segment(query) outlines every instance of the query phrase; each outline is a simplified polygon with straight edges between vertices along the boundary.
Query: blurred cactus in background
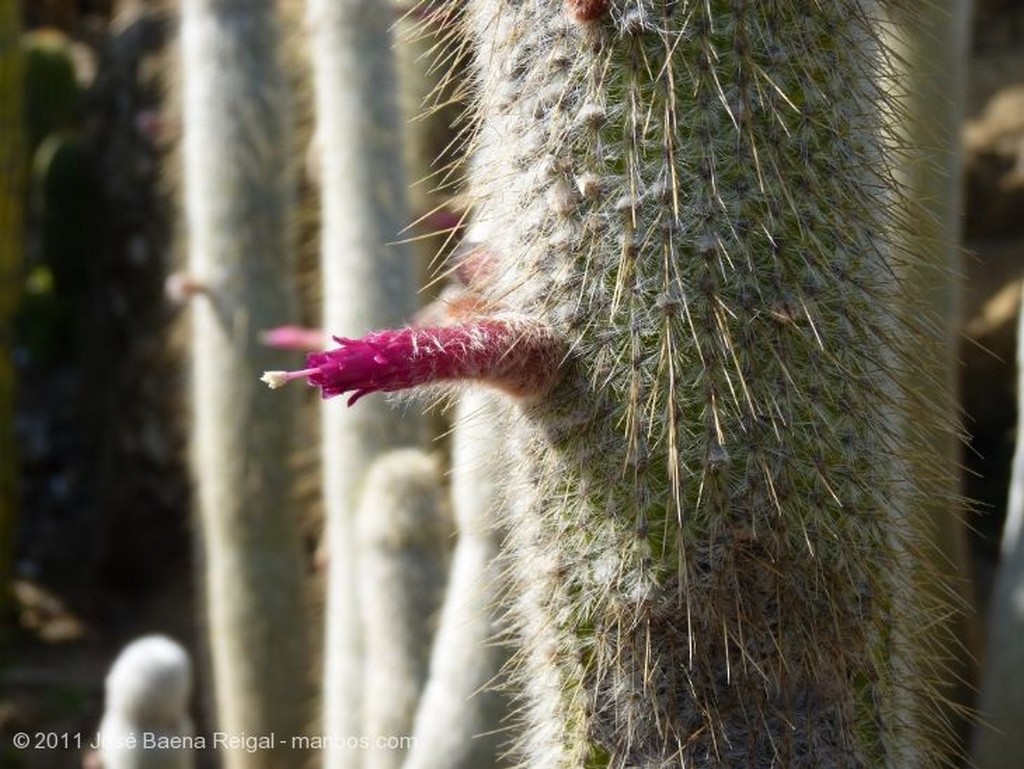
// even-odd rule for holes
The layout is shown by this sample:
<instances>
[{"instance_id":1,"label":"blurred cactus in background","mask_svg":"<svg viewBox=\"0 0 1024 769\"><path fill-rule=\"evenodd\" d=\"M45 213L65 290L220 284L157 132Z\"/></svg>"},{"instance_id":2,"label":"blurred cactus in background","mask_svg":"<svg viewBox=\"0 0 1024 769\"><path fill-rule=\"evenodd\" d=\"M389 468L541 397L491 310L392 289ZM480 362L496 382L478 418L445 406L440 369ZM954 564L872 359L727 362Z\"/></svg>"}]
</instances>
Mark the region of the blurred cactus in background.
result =
<instances>
[{"instance_id":1,"label":"blurred cactus in background","mask_svg":"<svg viewBox=\"0 0 1024 769\"><path fill-rule=\"evenodd\" d=\"M90 249L90 228L94 226L98 213L96 202L97 188L89 182L93 167L80 138L71 132L51 132L43 139L34 155L31 173L31 188L34 212L41 236L42 261L51 272L55 291L64 302L73 303L86 287L90 258L97 259Z\"/></svg>"},{"instance_id":2,"label":"blurred cactus in background","mask_svg":"<svg viewBox=\"0 0 1024 769\"><path fill-rule=\"evenodd\" d=\"M45 28L24 33L26 128L30 163L29 186L29 220L36 237L26 276L26 299L19 323L23 345L34 363L49 368L68 355L69 345L79 355L85 328L82 300L90 287L88 280L102 262L96 228L103 215L100 191L91 179L95 161L80 130L82 95L76 76L71 38L56 29Z\"/></svg>"},{"instance_id":3,"label":"blurred cactus in background","mask_svg":"<svg viewBox=\"0 0 1024 769\"><path fill-rule=\"evenodd\" d=\"M280 63L277 4L271 0L184 0L181 9L181 38L184 192L190 275L201 291L192 298L192 374L193 458L203 542L206 612L212 657L218 728L228 733L300 735L310 726L310 651L298 523L289 503L290 479L284 458L289 455L297 403L294 398L276 399L257 389L257 372L280 354L259 344L259 331L287 322L295 313L292 258L289 253L292 195L289 96ZM307 759L301 750L285 748L278 750L228 750L223 757L227 769L301 767Z\"/></svg>"},{"instance_id":4,"label":"blurred cactus in background","mask_svg":"<svg viewBox=\"0 0 1024 769\"><path fill-rule=\"evenodd\" d=\"M28 151L33 154L46 137L55 132L74 128L79 120L81 105L81 96L74 68L71 40L64 34L54 29L45 28L26 33L23 39L25 58L25 108L26 112Z\"/></svg>"},{"instance_id":5,"label":"blurred cactus in background","mask_svg":"<svg viewBox=\"0 0 1024 769\"><path fill-rule=\"evenodd\" d=\"M403 769L487 769L500 765L499 757L506 742L507 692L501 692L500 671L509 654L503 639L500 602L502 561L499 556L503 533L498 523L502 477L502 408L493 392L465 392L459 398L452 436L451 498L457 534L444 602L430 655L429 677L416 713L414 739Z\"/></svg>"},{"instance_id":6,"label":"blurred cactus in background","mask_svg":"<svg viewBox=\"0 0 1024 769\"><path fill-rule=\"evenodd\" d=\"M399 769L411 745L405 738L411 734L418 701L426 681L437 615L445 589L452 525L438 460L418 449L406 448L384 453L372 465L365 480L357 513L358 569L365 648L363 687L365 693L363 733L373 739L363 757L363 769Z\"/></svg>"},{"instance_id":7,"label":"blurred cactus in background","mask_svg":"<svg viewBox=\"0 0 1024 769\"><path fill-rule=\"evenodd\" d=\"M307 15L315 90L315 113L321 199L321 273L324 328L339 336L360 336L375 327L388 326L408 320L417 309L417 267L409 248L394 244L409 221L391 33L394 20L391 5L375 0L308 0ZM423 420L415 413L403 414L373 395L357 410L346 410L342 402L324 402L321 413L323 496L329 557L323 683L323 730L337 740L324 754L325 769L348 769L361 765L360 751L345 746L345 740L364 736L362 677L364 664L355 522L355 515L364 478L375 459L389 448L418 445L424 437Z\"/></svg>"},{"instance_id":8,"label":"blurred cactus in background","mask_svg":"<svg viewBox=\"0 0 1024 769\"><path fill-rule=\"evenodd\" d=\"M14 355L14 322L23 287L22 273L25 247L25 119L23 105L23 64L20 38L21 28L18 0L0 0L0 628L8 605L18 504L18 456L14 431L15 380Z\"/></svg>"},{"instance_id":9,"label":"blurred cactus in background","mask_svg":"<svg viewBox=\"0 0 1024 769\"><path fill-rule=\"evenodd\" d=\"M466 108L468 75L460 49L465 43L458 17L458 4L450 2L402 2L398 7L399 18L394 27L399 98L403 120L403 152L409 187L409 201L415 223L404 235L413 240L413 249L420 262L419 282L426 286L436 286L431 279L456 240L453 229L462 219L452 208L453 194L461 182L462 157L466 142L457 135L457 127Z\"/></svg>"},{"instance_id":10,"label":"blurred cactus in background","mask_svg":"<svg viewBox=\"0 0 1024 769\"><path fill-rule=\"evenodd\" d=\"M192 688L192 665L187 651L176 642L163 636L153 635L137 639L123 649L111 667L106 679L104 714L97 733L101 769L190 769L195 765L194 752L187 743L193 736L193 724L188 712Z\"/></svg>"},{"instance_id":11,"label":"blurred cactus in background","mask_svg":"<svg viewBox=\"0 0 1024 769\"><path fill-rule=\"evenodd\" d=\"M67 358L70 343L76 357L82 354L84 340L91 331L85 321L83 304L92 285L91 280L102 260L97 239L97 223L103 217L99 190L93 181L94 160L80 135L70 129L47 133L33 155L29 181L32 224L38 234L38 250L27 279L29 296L21 326L25 329L26 342L34 361L42 366L52 366L62 357Z\"/></svg>"},{"instance_id":12,"label":"blurred cactus in background","mask_svg":"<svg viewBox=\"0 0 1024 769\"><path fill-rule=\"evenodd\" d=\"M1018 400L1016 446L1013 462L1008 509L1000 548L1001 559L989 607L987 628L988 632L978 708L982 722L975 727L972 758L978 769L1017 769L1024 756L1024 642L1024 515L1024 310L1018 314L1017 337L1017 396Z\"/></svg>"}]
</instances>

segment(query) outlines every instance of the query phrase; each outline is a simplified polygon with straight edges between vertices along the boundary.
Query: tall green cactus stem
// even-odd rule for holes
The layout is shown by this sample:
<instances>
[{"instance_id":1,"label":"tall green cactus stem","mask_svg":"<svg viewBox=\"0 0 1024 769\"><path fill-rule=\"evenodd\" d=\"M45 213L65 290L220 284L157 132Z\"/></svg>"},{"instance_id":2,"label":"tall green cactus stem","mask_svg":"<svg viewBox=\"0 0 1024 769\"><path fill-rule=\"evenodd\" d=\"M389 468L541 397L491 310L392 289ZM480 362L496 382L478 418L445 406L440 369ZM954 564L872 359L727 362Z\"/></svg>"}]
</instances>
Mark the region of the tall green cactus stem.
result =
<instances>
[{"instance_id":1,"label":"tall green cactus stem","mask_svg":"<svg viewBox=\"0 0 1024 769\"><path fill-rule=\"evenodd\" d=\"M958 435L957 373L960 302L957 277L961 272L961 154L959 138L963 114L972 0L945 0L936 3L910 4L912 10L894 8L889 41L899 62L896 83L907 93L905 113L896 128L900 151L895 169L907 188L912 212L897 230L897 244L919 257L906 276L903 297L912 310L929 316L939 332L933 339L922 338L917 348L920 358L908 366L906 388L917 396L910 399L911 421L919 424L934 452L913 457L917 464L909 470L915 478L928 478L930 495L924 507L930 521L927 534L935 555L929 568L955 577L948 585L936 580L925 589L956 591L958 608L945 619L953 642L948 653L952 660L941 687L950 704L944 716L956 726L955 759L965 754L971 724L967 709L972 705L980 636L975 616L971 569L961 498L961 441Z\"/></svg>"},{"instance_id":2,"label":"tall green cactus stem","mask_svg":"<svg viewBox=\"0 0 1024 769\"><path fill-rule=\"evenodd\" d=\"M393 22L391 6L376 0L308 0L307 19L311 35L317 129L321 157L323 327L338 335L356 336L378 326L393 325L410 317L416 309L416 265L407 249L393 244L410 220L406 200L390 28ZM416 443L422 428L418 419L400 415L375 395L358 410L347 411L339 401L322 404L322 455L329 563L324 676L324 731L336 738L324 757L327 769L359 766L359 752L344 748L345 738L359 736L362 722L359 681L363 670L353 521L361 482L374 458L387 448Z\"/></svg>"},{"instance_id":3,"label":"tall green cactus stem","mask_svg":"<svg viewBox=\"0 0 1024 769\"><path fill-rule=\"evenodd\" d=\"M501 408L493 394L472 389L460 395L452 440L452 503L458 535L439 624L430 659L429 677L417 710L413 743L402 769L486 769L497 765L504 739L505 697L495 689L506 654L497 642L501 629L497 616L501 566L498 560L502 533L497 521L501 479Z\"/></svg>"},{"instance_id":4,"label":"tall green cactus stem","mask_svg":"<svg viewBox=\"0 0 1024 769\"><path fill-rule=\"evenodd\" d=\"M291 319L295 302L288 242L290 206L288 96L278 58L278 24L273 0L184 0L181 17L184 189L190 273L206 287L193 301L193 454L205 556L206 600L219 729L234 734L301 734L309 725L307 617L302 584L303 567L296 518L288 503L290 486L286 463L297 402L292 398L275 399L256 389L245 373L265 366L277 356L258 343L258 332ZM226 751L225 767L286 767L302 765L306 757L296 750Z\"/></svg>"},{"instance_id":5,"label":"tall green cactus stem","mask_svg":"<svg viewBox=\"0 0 1024 769\"><path fill-rule=\"evenodd\" d=\"M18 0L0 0L0 458L0 587L0 623L8 601L8 584L11 574L18 502L18 467L13 422L15 394L15 374L13 362L14 321L22 286L22 265L24 246L24 212L26 160L23 102L23 66L20 43L20 13Z\"/></svg>"},{"instance_id":6,"label":"tall green cactus stem","mask_svg":"<svg viewBox=\"0 0 1024 769\"><path fill-rule=\"evenodd\" d=\"M417 704L427 678L430 650L447 575L449 548L453 531L437 459L416 448L388 451L374 462L365 481L357 515L361 606L366 648L363 682L365 697L363 733L370 741L363 763L364 769L396 769L404 764Z\"/></svg>"},{"instance_id":7,"label":"tall green cactus stem","mask_svg":"<svg viewBox=\"0 0 1024 769\"><path fill-rule=\"evenodd\" d=\"M982 723L976 727L972 755L977 769L1008 769L1019 766L1024 752L1024 676L1024 540L1024 307L1018 317L1017 359L1018 373L1018 418L1016 450L1013 460L1008 509L1001 542L1000 563L988 613L988 632L979 705Z\"/></svg>"},{"instance_id":8,"label":"tall green cactus stem","mask_svg":"<svg viewBox=\"0 0 1024 769\"><path fill-rule=\"evenodd\" d=\"M469 189L497 260L483 294L547 325L569 342L561 383L551 394L523 405L511 442L510 522L519 587L518 620L528 654L521 672L527 723L520 749L529 767L861 767L928 763L926 686L909 665L930 618L919 613L912 562L919 496L905 471L921 447L905 422L899 383L911 338L897 298L899 252L890 249L887 234L901 209L882 134L895 103L876 78L885 68L878 18L885 3L734 0L504 3L470 0L468 10L477 52L477 139Z\"/></svg>"}]
</instances>

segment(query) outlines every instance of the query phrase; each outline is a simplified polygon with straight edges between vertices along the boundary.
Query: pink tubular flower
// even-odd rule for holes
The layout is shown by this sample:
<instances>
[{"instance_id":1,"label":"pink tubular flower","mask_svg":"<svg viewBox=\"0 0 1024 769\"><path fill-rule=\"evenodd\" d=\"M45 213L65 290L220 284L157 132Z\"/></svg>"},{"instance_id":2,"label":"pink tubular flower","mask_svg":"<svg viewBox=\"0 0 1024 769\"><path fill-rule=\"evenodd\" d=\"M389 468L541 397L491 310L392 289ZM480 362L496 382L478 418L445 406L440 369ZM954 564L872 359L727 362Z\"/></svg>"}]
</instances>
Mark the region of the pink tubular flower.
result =
<instances>
[{"instance_id":1,"label":"pink tubular flower","mask_svg":"<svg viewBox=\"0 0 1024 769\"><path fill-rule=\"evenodd\" d=\"M265 372L263 378L273 389L295 379L306 378L311 385L320 386L324 399L352 391L349 406L371 392L401 390L441 381L474 380L485 382L520 397L543 395L555 385L563 351L552 333L532 322L500 316L447 326L410 328L373 332L358 340L333 337L340 347L307 356L307 369L289 372L279 371Z\"/></svg>"},{"instance_id":2,"label":"pink tubular flower","mask_svg":"<svg viewBox=\"0 0 1024 769\"><path fill-rule=\"evenodd\" d=\"M290 325L277 327L261 332L260 339L261 343L268 346L283 349L312 350L322 350L327 344L327 336L321 329L307 328Z\"/></svg>"}]
</instances>

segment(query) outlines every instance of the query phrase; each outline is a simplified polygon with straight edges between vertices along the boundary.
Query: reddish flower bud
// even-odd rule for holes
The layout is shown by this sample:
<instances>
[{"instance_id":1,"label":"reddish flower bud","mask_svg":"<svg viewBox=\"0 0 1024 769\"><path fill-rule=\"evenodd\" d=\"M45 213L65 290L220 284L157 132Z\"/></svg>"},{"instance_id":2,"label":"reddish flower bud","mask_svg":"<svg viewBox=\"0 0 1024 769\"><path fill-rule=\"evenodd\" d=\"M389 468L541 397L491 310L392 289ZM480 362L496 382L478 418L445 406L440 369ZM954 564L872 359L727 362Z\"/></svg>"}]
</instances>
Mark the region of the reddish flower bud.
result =
<instances>
[{"instance_id":1,"label":"reddish flower bud","mask_svg":"<svg viewBox=\"0 0 1024 769\"><path fill-rule=\"evenodd\" d=\"M609 5L607 0L565 0L565 7L571 18L580 23L587 23L598 19L607 13Z\"/></svg>"}]
</instances>

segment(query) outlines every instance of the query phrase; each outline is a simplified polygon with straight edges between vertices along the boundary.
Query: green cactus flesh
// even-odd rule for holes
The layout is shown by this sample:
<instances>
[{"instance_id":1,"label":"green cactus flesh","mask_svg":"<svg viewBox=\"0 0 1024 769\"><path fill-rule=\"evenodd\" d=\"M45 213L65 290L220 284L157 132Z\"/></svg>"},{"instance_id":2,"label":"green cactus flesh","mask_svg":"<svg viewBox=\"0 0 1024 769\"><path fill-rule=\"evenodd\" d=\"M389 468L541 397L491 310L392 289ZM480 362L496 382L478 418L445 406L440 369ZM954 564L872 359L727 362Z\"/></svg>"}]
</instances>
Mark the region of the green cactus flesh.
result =
<instances>
[{"instance_id":1,"label":"green cactus flesh","mask_svg":"<svg viewBox=\"0 0 1024 769\"><path fill-rule=\"evenodd\" d=\"M923 451L905 419L898 375L914 325L896 303L900 259L887 237L902 212L883 133L898 105L887 91L885 50L879 41L880 5L860 0L701 0L567 4L471 1L467 16L476 44L478 126L469 183L478 235L498 257L484 298L543 322L568 342L561 383L552 394L521 405L510 432L509 521L519 582L517 616L526 650L521 669L527 717L520 753L530 767L861 767L927 762L925 682L913 671L928 620L912 580L918 490L904 472L909 452Z\"/></svg>"}]
</instances>

